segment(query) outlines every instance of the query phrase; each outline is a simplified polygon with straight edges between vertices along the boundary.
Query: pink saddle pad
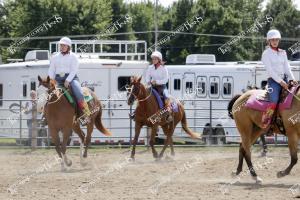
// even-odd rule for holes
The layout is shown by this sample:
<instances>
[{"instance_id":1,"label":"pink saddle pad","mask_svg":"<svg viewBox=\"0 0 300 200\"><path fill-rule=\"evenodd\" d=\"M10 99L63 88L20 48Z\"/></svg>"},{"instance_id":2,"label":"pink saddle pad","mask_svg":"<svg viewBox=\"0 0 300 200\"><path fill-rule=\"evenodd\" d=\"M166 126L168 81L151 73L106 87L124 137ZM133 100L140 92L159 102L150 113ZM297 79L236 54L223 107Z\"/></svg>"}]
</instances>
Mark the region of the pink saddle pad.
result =
<instances>
[{"instance_id":1,"label":"pink saddle pad","mask_svg":"<svg viewBox=\"0 0 300 200\"><path fill-rule=\"evenodd\" d=\"M255 110L262 111L266 111L266 110L272 102L268 101L258 98L266 92L266 91L261 90L257 90L255 93L250 96L245 105L247 107ZM293 93L294 95L297 91L299 87L300 86L295 86L297 87L293 87L290 89L291 93L289 93L282 103L279 103L279 110L289 109L291 106L293 98Z\"/></svg>"}]
</instances>

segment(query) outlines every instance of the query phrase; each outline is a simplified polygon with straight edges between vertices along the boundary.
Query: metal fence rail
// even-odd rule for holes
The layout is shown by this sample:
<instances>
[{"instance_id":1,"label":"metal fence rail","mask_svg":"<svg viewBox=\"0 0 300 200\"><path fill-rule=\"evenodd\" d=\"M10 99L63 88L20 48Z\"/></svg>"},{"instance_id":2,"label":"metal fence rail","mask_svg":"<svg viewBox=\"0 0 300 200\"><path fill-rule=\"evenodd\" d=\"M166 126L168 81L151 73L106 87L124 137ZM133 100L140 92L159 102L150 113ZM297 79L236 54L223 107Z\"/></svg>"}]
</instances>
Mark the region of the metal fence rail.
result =
<instances>
[{"instance_id":1,"label":"metal fence rail","mask_svg":"<svg viewBox=\"0 0 300 200\"><path fill-rule=\"evenodd\" d=\"M224 146L237 145L239 141L240 137L236 129L234 121L227 116L227 104L228 100L215 100L184 99L180 100L184 105L189 126L193 131L204 133L201 140L190 139L187 135L182 132L181 123L176 127L173 139L176 145L199 146ZM17 99L2 99L3 105L0 109L0 146L18 146L51 147L51 137L49 133L48 127L42 127L38 125L39 117L36 112L29 113L34 117L32 118L28 117L21 108L31 100ZM111 137L96 136L92 136L93 145L105 145L130 146L134 135L134 126L135 122L128 117L128 113L132 113L135 107L118 108L114 102L125 102L125 100L120 100L106 99L101 101L104 105L102 119L105 125L116 122L122 126L113 126L107 127L113 132L122 131L127 134L120 136L116 135ZM267 142L275 145L286 144L287 140L285 136L275 136L267 137ZM143 131L148 134L140 136L140 145L148 145L149 139L149 130L143 127ZM73 133L70 145L79 145L79 139L77 135ZM164 136L160 130L156 138L158 141L164 139ZM32 137L28 133L28 123L32 123ZM110 114L113 112L121 112L120 116L114 116Z\"/></svg>"}]
</instances>

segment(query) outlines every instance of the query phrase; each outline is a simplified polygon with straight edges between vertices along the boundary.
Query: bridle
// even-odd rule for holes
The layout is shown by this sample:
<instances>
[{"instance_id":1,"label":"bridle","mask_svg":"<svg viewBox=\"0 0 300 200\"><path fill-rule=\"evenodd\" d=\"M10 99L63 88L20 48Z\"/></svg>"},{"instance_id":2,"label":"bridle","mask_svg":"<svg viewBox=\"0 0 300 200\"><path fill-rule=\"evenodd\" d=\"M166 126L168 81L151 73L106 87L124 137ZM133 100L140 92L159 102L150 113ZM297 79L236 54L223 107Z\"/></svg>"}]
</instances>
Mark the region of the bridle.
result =
<instances>
[{"instance_id":1,"label":"bridle","mask_svg":"<svg viewBox=\"0 0 300 200\"><path fill-rule=\"evenodd\" d=\"M138 96L140 95L141 91L140 86L138 92L138 93L136 96L133 92L134 85L130 86L132 87L128 86L125 86L126 89L129 95L128 94L129 98L132 94L134 96L135 100L139 101L137 102L141 102L145 101L151 96L152 92L152 87L150 87L151 89L148 96L143 99L139 99ZM148 89L147 87L146 90Z\"/></svg>"},{"instance_id":2,"label":"bridle","mask_svg":"<svg viewBox=\"0 0 300 200\"><path fill-rule=\"evenodd\" d=\"M62 93L62 89L57 87L56 85L55 85L53 90L52 90L49 88L41 84L42 86L46 88L46 91L48 95L46 99L46 104L49 104L47 105L57 103L65 93L69 91L69 88L67 89L63 92ZM53 95L56 95L57 99L53 101L50 101Z\"/></svg>"}]
</instances>

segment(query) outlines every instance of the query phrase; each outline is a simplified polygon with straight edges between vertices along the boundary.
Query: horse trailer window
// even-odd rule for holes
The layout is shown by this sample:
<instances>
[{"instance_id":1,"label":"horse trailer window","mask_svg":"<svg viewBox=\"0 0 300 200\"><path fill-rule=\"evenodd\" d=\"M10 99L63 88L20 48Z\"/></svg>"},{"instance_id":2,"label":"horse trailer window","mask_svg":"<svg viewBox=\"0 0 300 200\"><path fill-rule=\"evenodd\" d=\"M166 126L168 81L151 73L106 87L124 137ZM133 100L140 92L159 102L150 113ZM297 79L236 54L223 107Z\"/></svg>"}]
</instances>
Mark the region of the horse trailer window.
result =
<instances>
[{"instance_id":1,"label":"horse trailer window","mask_svg":"<svg viewBox=\"0 0 300 200\"><path fill-rule=\"evenodd\" d=\"M186 82L186 93L193 93L193 83L191 82Z\"/></svg>"},{"instance_id":2,"label":"horse trailer window","mask_svg":"<svg viewBox=\"0 0 300 200\"><path fill-rule=\"evenodd\" d=\"M121 76L123 77L118 77L118 90L121 91L126 91L126 87L125 86L130 84L130 81L131 77L129 76Z\"/></svg>"},{"instance_id":3,"label":"horse trailer window","mask_svg":"<svg viewBox=\"0 0 300 200\"><path fill-rule=\"evenodd\" d=\"M231 83L224 83L223 87L223 91L224 95L231 95L231 87L232 89Z\"/></svg>"},{"instance_id":4,"label":"horse trailer window","mask_svg":"<svg viewBox=\"0 0 300 200\"><path fill-rule=\"evenodd\" d=\"M181 80L179 79L174 79L174 90L180 90L181 88Z\"/></svg>"},{"instance_id":5,"label":"horse trailer window","mask_svg":"<svg viewBox=\"0 0 300 200\"><path fill-rule=\"evenodd\" d=\"M209 93L210 97L214 98L218 98L219 96L219 90L220 78L215 76L211 76L209 79L210 95Z\"/></svg>"},{"instance_id":6,"label":"horse trailer window","mask_svg":"<svg viewBox=\"0 0 300 200\"><path fill-rule=\"evenodd\" d=\"M197 80L196 95L199 97L205 97L206 95L206 87L207 77L203 76L199 76L198 75Z\"/></svg>"},{"instance_id":7,"label":"horse trailer window","mask_svg":"<svg viewBox=\"0 0 300 200\"><path fill-rule=\"evenodd\" d=\"M0 84L0 106L3 106L3 100L2 102L3 96L3 84Z\"/></svg>"},{"instance_id":8,"label":"horse trailer window","mask_svg":"<svg viewBox=\"0 0 300 200\"><path fill-rule=\"evenodd\" d=\"M27 97L27 84L25 83L23 83L23 97Z\"/></svg>"},{"instance_id":9,"label":"horse trailer window","mask_svg":"<svg viewBox=\"0 0 300 200\"><path fill-rule=\"evenodd\" d=\"M200 94L205 94L205 82L198 82L197 90L197 94L202 95Z\"/></svg>"},{"instance_id":10,"label":"horse trailer window","mask_svg":"<svg viewBox=\"0 0 300 200\"><path fill-rule=\"evenodd\" d=\"M32 81L30 85L30 90L34 90L35 92L36 88L36 82L34 81Z\"/></svg>"},{"instance_id":11,"label":"horse trailer window","mask_svg":"<svg viewBox=\"0 0 300 200\"><path fill-rule=\"evenodd\" d=\"M210 92L212 94L218 94L218 83L214 82L213 81L210 85L210 89L211 87Z\"/></svg>"}]
</instances>

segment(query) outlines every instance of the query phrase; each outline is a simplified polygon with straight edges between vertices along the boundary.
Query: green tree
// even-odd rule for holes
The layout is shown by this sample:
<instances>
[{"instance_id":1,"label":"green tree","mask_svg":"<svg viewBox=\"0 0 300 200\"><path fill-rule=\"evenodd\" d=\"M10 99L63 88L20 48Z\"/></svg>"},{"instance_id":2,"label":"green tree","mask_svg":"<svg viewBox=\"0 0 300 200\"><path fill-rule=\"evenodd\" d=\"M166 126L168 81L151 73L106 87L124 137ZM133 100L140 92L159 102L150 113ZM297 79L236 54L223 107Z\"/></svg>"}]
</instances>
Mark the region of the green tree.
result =
<instances>
[{"instance_id":1,"label":"green tree","mask_svg":"<svg viewBox=\"0 0 300 200\"><path fill-rule=\"evenodd\" d=\"M280 48L287 50L291 46L295 43L297 42L295 41L290 41L283 39L286 38L298 38L299 41L300 33L300 11L296 9L296 8L295 4L294 6L292 0L272 0L270 1L269 1L264 12L264 15L268 14L271 15L274 19L273 23L268 27L264 30L264 35L266 35L267 31L274 28L279 30L280 31L283 38L280 43ZM290 54L292 52L286 51Z\"/></svg>"},{"instance_id":2,"label":"green tree","mask_svg":"<svg viewBox=\"0 0 300 200\"><path fill-rule=\"evenodd\" d=\"M49 29L35 36L77 35L86 34L94 34L99 33L105 29L111 22L111 15L110 0L63 0L65 1L57 0L8 0L4 2L4 6L7 10L6 19L9 26L9 37L23 37L52 17L57 16L61 17L62 21L61 23L57 23L53 25L46 25ZM48 40L30 40L24 43L21 47L32 47L44 49L48 49L50 39ZM13 57L23 57L26 52L24 49L10 56ZM58 40L57 38L50 40Z\"/></svg>"}]
</instances>

